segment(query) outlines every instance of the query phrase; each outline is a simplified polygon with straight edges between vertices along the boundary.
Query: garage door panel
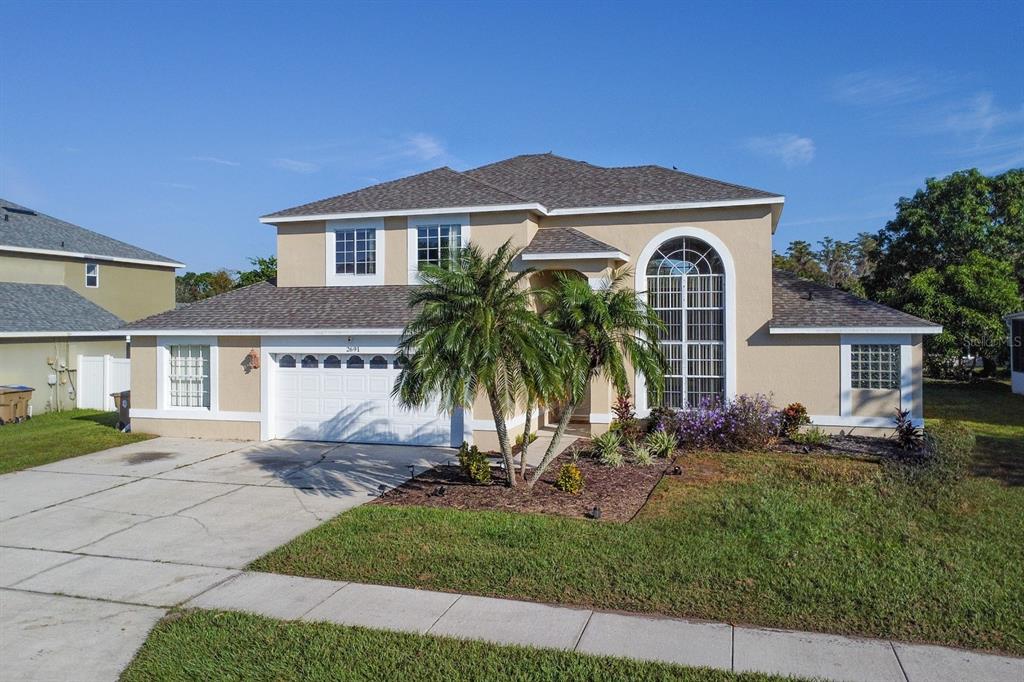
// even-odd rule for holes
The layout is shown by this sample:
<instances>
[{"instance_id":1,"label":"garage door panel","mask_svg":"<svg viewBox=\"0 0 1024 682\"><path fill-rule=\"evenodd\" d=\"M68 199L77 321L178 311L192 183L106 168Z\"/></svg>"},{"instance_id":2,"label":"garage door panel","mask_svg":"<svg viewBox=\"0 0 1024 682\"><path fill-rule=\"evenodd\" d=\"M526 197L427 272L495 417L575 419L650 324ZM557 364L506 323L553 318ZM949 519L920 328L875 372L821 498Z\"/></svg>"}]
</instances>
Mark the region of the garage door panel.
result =
<instances>
[{"instance_id":1,"label":"garage door panel","mask_svg":"<svg viewBox=\"0 0 1024 682\"><path fill-rule=\"evenodd\" d=\"M391 398L391 391L399 371L392 369L346 368L343 358L342 368L275 368L274 436L281 438L336 441L449 445L451 441L451 416L438 410L436 404L419 409L405 409Z\"/></svg>"}]
</instances>

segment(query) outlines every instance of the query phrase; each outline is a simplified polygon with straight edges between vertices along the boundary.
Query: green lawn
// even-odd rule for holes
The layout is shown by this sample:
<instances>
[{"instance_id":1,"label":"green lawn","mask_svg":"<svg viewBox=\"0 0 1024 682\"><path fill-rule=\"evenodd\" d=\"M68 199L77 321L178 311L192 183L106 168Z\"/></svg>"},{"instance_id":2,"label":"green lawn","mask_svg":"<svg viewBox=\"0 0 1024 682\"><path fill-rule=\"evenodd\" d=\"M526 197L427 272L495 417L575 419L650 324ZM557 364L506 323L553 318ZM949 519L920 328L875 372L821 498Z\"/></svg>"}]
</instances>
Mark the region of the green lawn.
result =
<instances>
[{"instance_id":1,"label":"green lawn","mask_svg":"<svg viewBox=\"0 0 1024 682\"><path fill-rule=\"evenodd\" d=\"M963 484L962 502L933 509L879 484L877 464L817 456L735 453L702 456L704 476L664 479L640 515L627 525L535 515L368 505L343 514L253 563L258 570L691 617L948 644L1024 654L1024 488L1003 478L973 477ZM961 400L993 404L976 408L984 458L1018 463L1024 454L1024 406L1006 390L985 387L977 391L929 384L926 396L930 418L955 416ZM928 399L942 390L942 399Z\"/></svg>"},{"instance_id":2,"label":"green lawn","mask_svg":"<svg viewBox=\"0 0 1024 682\"><path fill-rule=\"evenodd\" d=\"M122 673L122 682L190 680L296 680L321 681L347 679L392 681L397 680L677 680L697 682L766 682L783 678L752 674L740 674L662 664L645 663L557 651L505 646L318 623L284 622L247 614L206 611L176 613L159 623L130 666Z\"/></svg>"},{"instance_id":3,"label":"green lawn","mask_svg":"<svg viewBox=\"0 0 1024 682\"><path fill-rule=\"evenodd\" d=\"M0 474L7 473L117 446L152 438L151 434L123 433L114 428L117 421L117 413L92 410L70 410L39 415L23 423L0 426Z\"/></svg>"}]
</instances>

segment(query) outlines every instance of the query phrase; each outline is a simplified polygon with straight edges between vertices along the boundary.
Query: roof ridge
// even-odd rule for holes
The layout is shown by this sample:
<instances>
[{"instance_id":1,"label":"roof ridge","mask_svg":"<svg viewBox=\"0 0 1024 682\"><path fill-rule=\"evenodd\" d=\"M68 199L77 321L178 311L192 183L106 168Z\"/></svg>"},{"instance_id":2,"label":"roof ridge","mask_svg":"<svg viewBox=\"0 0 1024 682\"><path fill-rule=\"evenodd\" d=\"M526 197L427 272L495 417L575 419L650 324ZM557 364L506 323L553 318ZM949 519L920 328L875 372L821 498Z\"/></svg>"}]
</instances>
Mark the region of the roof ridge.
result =
<instances>
[{"instance_id":1,"label":"roof ridge","mask_svg":"<svg viewBox=\"0 0 1024 682\"><path fill-rule=\"evenodd\" d=\"M692 173L685 171L681 171L677 169L668 168L655 164L649 164L653 167L691 177L728 186L742 190L761 193L776 196L784 196L781 194L759 189L744 185Z\"/></svg>"},{"instance_id":2,"label":"roof ridge","mask_svg":"<svg viewBox=\"0 0 1024 682\"><path fill-rule=\"evenodd\" d=\"M803 277L793 272L772 267L773 279L777 275L781 275L791 280L808 285L820 291L824 291L831 295L855 301L859 303L865 303L871 306L897 312L932 326L940 326L933 322L907 312L867 298L859 296L851 292Z\"/></svg>"},{"instance_id":3,"label":"roof ridge","mask_svg":"<svg viewBox=\"0 0 1024 682\"><path fill-rule=\"evenodd\" d=\"M500 192L518 201L525 202L535 201L521 196L511 192L507 189L479 179L469 175L468 172L453 171L463 177L477 184Z\"/></svg>"},{"instance_id":4,"label":"roof ridge","mask_svg":"<svg viewBox=\"0 0 1024 682\"><path fill-rule=\"evenodd\" d=\"M561 227L557 228L543 228L546 229L561 229L569 231L584 238L587 241L594 244L611 249L618 250L614 247L573 227Z\"/></svg>"}]
</instances>

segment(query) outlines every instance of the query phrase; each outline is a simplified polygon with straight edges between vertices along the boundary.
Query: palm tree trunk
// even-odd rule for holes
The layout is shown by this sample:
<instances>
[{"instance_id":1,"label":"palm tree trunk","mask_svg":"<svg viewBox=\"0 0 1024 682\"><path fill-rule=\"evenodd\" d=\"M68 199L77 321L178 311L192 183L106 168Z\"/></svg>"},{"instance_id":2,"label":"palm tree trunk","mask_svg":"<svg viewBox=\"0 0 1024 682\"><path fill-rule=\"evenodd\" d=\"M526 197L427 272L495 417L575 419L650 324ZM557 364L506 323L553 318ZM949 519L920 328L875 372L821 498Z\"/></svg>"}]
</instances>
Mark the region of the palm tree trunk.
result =
<instances>
[{"instance_id":1,"label":"palm tree trunk","mask_svg":"<svg viewBox=\"0 0 1024 682\"><path fill-rule=\"evenodd\" d=\"M568 426L578 402L574 401L566 405L544 456L538 466L533 470L533 474L527 482L528 487L532 489L543 473L549 465L554 456L556 449Z\"/></svg>"},{"instance_id":2,"label":"palm tree trunk","mask_svg":"<svg viewBox=\"0 0 1024 682\"><path fill-rule=\"evenodd\" d=\"M530 439L531 431L530 431L534 408L534 404L532 398L528 398L526 409L523 439L520 456L520 477L525 481L527 468L527 456Z\"/></svg>"},{"instance_id":3,"label":"palm tree trunk","mask_svg":"<svg viewBox=\"0 0 1024 682\"><path fill-rule=\"evenodd\" d=\"M500 406L500 402L493 391L488 391L487 393L494 421L504 465L506 476L506 485L509 487L516 487L516 479L513 459L509 442L507 428L504 416Z\"/></svg>"}]
</instances>

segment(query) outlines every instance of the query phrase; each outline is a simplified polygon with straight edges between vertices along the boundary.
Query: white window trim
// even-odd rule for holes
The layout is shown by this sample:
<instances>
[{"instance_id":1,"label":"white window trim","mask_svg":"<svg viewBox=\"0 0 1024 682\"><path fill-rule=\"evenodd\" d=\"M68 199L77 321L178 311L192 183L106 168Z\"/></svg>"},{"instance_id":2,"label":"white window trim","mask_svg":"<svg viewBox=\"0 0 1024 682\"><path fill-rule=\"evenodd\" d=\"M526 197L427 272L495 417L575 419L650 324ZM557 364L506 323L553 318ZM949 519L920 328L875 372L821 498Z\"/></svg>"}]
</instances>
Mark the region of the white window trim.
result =
<instances>
[{"instance_id":1,"label":"white window trim","mask_svg":"<svg viewBox=\"0 0 1024 682\"><path fill-rule=\"evenodd\" d=\"M85 275L84 279L86 288L99 288L100 284L100 267L99 263L91 261L85 262ZM95 266L95 274L96 282L93 286L89 284L89 266Z\"/></svg>"},{"instance_id":2,"label":"white window trim","mask_svg":"<svg viewBox=\"0 0 1024 682\"><path fill-rule=\"evenodd\" d=\"M326 242L326 286L344 286L375 285L384 284L385 248L384 218L363 218L362 219L330 220L326 222L325 238ZM356 229L375 229L375 273L371 274L336 273L336 232Z\"/></svg>"},{"instance_id":3,"label":"white window trim","mask_svg":"<svg viewBox=\"0 0 1024 682\"><path fill-rule=\"evenodd\" d=\"M470 237L470 216L466 214L453 214L451 215L424 215L408 216L407 221L407 256L408 284L413 285L420 284L422 281L419 275L418 262L418 227L422 225L445 224L460 224L460 237L462 249L469 245Z\"/></svg>"},{"instance_id":4,"label":"white window trim","mask_svg":"<svg viewBox=\"0 0 1024 682\"><path fill-rule=\"evenodd\" d=\"M711 232L697 227L681 226L666 230L650 240L637 259L635 269L635 288L639 295L646 296L647 280L646 270L650 260L661 245L671 239L682 237L692 237L703 241L715 249L723 264L725 275L725 377L725 399L730 400L735 398L737 390L737 366L736 269L731 253L723 241ZM635 377L636 409L637 416L644 417L649 416L650 408L648 404L646 379L638 372Z\"/></svg>"},{"instance_id":5,"label":"white window trim","mask_svg":"<svg viewBox=\"0 0 1024 682\"><path fill-rule=\"evenodd\" d=\"M220 414L219 405L219 366L217 338L206 336L160 336L157 340L157 413L161 418L198 419L223 418L214 416ZM210 346L210 408L181 407L170 405L170 349L171 345L193 345Z\"/></svg>"},{"instance_id":6,"label":"white window trim","mask_svg":"<svg viewBox=\"0 0 1024 682\"><path fill-rule=\"evenodd\" d=\"M912 411L914 392L913 377L912 336L903 334L843 334L840 338L840 420L881 419L891 426L893 418L862 418L853 416L852 399L852 345L900 345L900 362L901 382L900 389L900 410ZM843 425L814 421L825 425ZM866 423L850 425L871 425Z\"/></svg>"}]
</instances>

